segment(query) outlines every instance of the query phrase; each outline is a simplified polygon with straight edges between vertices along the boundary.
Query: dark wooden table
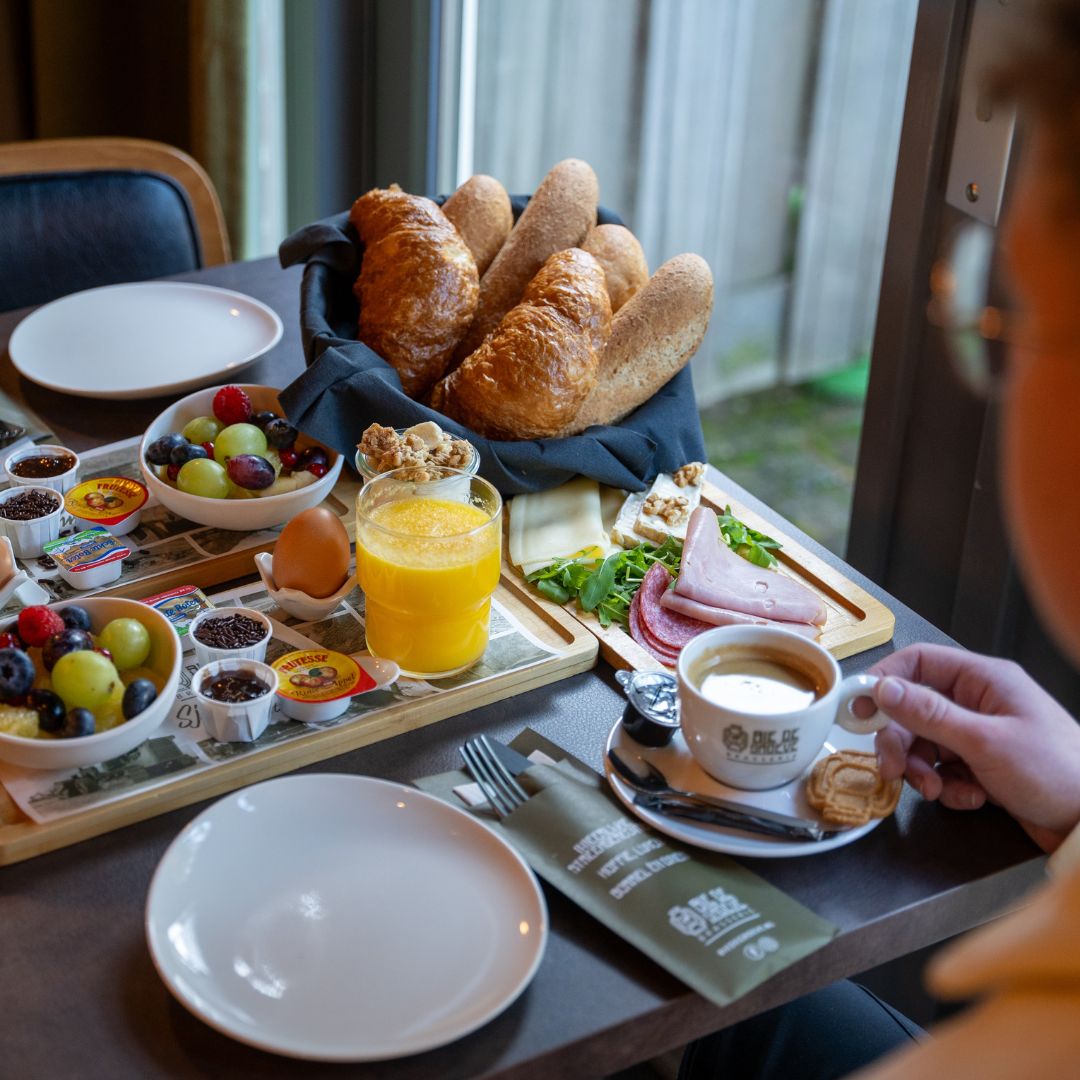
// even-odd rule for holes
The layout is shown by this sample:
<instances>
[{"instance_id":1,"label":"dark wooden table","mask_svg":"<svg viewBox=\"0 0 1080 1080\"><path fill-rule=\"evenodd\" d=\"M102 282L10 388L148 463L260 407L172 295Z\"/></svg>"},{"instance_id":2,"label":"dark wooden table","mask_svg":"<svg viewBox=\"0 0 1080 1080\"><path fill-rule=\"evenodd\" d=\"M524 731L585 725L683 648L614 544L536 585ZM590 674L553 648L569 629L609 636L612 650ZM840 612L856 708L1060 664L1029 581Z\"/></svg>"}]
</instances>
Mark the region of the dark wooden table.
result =
<instances>
[{"instance_id":1,"label":"dark wooden table","mask_svg":"<svg viewBox=\"0 0 1080 1080\"><path fill-rule=\"evenodd\" d=\"M179 830L207 804L196 805L0 870L0 1075L28 1080L47 1077L358 1076L405 1078L604 1076L706 1033L975 926L1019 901L1042 874L1042 859L1018 827L997 809L959 815L922 802L908 789L896 815L858 843L814 858L751 861L755 871L842 929L837 940L723 1011L710 1005L549 888L551 933L543 962L530 988L500 1018L451 1046L412 1058L370 1065L332 1066L295 1062L253 1050L216 1033L176 1004L154 971L143 935L143 911L149 880L160 857ZM308 771L363 774L403 781L458 766L457 747L484 730L506 741L528 724L599 769L605 737L621 710L621 692L603 661L596 670L319 764ZM38 388L17 376L6 356L6 342L21 313L0 315L1 385L40 414L75 450L137 434L166 401L90 403ZM286 332L277 348L243 373L243 380L284 386L303 366L297 322L299 276L268 259L216 268L188 277L249 293L278 310ZM898 617L894 642L843 662L845 675L863 670L890 650L918 640L947 641L943 635L723 476L721 485L889 605Z\"/></svg>"}]
</instances>

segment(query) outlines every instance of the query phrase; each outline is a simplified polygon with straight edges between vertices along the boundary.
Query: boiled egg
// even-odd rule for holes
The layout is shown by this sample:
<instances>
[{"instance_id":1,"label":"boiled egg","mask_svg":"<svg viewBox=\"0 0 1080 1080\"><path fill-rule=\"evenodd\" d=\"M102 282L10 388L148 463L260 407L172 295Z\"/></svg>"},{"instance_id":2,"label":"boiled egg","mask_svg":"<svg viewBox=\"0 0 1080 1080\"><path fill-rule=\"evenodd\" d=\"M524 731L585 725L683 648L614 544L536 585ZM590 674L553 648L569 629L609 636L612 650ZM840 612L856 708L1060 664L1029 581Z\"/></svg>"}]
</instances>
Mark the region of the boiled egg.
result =
<instances>
[{"instance_id":1,"label":"boiled egg","mask_svg":"<svg viewBox=\"0 0 1080 1080\"><path fill-rule=\"evenodd\" d=\"M272 571L276 586L281 589L295 589L315 598L325 598L336 592L349 576L350 546L345 526L333 512L324 507L315 507L302 512L288 522L281 534L273 554Z\"/></svg>"}]
</instances>

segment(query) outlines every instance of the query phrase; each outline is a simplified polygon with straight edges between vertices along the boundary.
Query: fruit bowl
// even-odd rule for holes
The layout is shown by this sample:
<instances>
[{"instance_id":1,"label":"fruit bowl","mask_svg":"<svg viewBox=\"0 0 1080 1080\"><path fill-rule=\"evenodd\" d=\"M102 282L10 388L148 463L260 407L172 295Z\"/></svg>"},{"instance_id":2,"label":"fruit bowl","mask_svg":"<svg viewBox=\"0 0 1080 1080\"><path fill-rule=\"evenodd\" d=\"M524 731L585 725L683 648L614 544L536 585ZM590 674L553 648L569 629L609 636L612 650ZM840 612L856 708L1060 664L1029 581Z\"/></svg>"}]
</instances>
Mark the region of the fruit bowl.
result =
<instances>
[{"instance_id":1,"label":"fruit bowl","mask_svg":"<svg viewBox=\"0 0 1080 1080\"><path fill-rule=\"evenodd\" d=\"M0 760L31 769L52 769L75 768L109 760L138 746L164 721L176 698L181 667L181 648L179 636L164 615L154 608L136 601L117 598L90 597L52 605L57 611L72 604L87 609L94 633L98 633L111 619L135 618L149 630L151 650L145 666L151 668L163 681L162 689L152 703L139 714L109 730L75 738L33 739L0 732Z\"/></svg>"},{"instance_id":2,"label":"fruit bowl","mask_svg":"<svg viewBox=\"0 0 1080 1080\"><path fill-rule=\"evenodd\" d=\"M178 516L203 525L248 532L281 525L302 511L318 505L330 493L340 474L343 462L342 456L326 447L330 465L328 471L314 482L292 492L251 498L221 499L197 495L182 491L159 478L145 456L146 448L163 434L180 431L189 420L211 413L214 396L221 387L210 387L184 397L157 416L147 429L140 447L140 464L148 488L161 504ZM241 388L249 395L254 411L271 410L283 415L276 388L243 384ZM301 434L297 442L299 448L322 444Z\"/></svg>"}]
</instances>

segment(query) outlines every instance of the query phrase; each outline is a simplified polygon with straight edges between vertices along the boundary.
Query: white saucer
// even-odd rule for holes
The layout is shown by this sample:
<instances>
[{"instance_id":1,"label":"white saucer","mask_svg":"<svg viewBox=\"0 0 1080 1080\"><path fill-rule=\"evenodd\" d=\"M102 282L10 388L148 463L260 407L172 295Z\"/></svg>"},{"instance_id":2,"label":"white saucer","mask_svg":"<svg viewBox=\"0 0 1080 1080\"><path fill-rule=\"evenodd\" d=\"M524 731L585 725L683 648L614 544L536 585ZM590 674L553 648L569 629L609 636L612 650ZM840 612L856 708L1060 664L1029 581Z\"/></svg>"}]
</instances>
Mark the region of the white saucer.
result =
<instances>
[{"instance_id":1,"label":"white saucer","mask_svg":"<svg viewBox=\"0 0 1080 1080\"><path fill-rule=\"evenodd\" d=\"M9 352L15 368L29 380L51 389L80 396L115 399L134 399L174 393L219 381L228 381L280 341L283 330L280 318L268 306L244 294L207 285L169 281L154 281L102 287L75 293L42 306L20 322L9 340Z\"/></svg>"},{"instance_id":2,"label":"white saucer","mask_svg":"<svg viewBox=\"0 0 1080 1080\"><path fill-rule=\"evenodd\" d=\"M411 787L360 776L315 774L275 779L229 794L190 822L164 854L151 883L146 910L147 937L153 961L166 986L185 1007L216 1030L253 1046L295 1058L325 1061L373 1061L418 1053L456 1040L500 1014L525 989L539 965L547 934L547 908L534 876L520 856L491 829L469 815Z\"/></svg>"},{"instance_id":3,"label":"white saucer","mask_svg":"<svg viewBox=\"0 0 1080 1080\"><path fill-rule=\"evenodd\" d=\"M636 755L653 762L664 774L672 786L682 790L717 796L744 804L749 808L759 807L814 820L822 820L806 800L804 777L781 787L765 791L746 791L721 784L703 771L691 754L680 731L676 732L670 745L660 748L644 747L626 734L620 720L610 732L604 756L605 773L615 794L631 812L660 832L691 845L723 853L758 858L785 858L823 853L856 841L880 824L882 819L873 819L864 826L841 831L830 839L819 841L793 841L671 817L636 805L633 800L635 792L613 772L607 753L612 747L632 764ZM835 724L816 760L842 749L874 752L874 735L853 735Z\"/></svg>"}]
</instances>

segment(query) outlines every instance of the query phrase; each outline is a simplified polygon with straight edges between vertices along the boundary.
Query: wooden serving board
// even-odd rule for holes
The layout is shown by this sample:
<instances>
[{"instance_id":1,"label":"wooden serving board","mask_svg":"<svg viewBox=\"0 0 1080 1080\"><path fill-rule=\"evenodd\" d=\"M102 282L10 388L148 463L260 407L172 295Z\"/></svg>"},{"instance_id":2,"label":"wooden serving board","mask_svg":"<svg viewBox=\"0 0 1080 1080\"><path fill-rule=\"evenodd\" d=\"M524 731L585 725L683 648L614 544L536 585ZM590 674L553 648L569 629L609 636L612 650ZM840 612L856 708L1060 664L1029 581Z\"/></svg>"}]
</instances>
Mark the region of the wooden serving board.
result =
<instances>
[{"instance_id":1,"label":"wooden serving board","mask_svg":"<svg viewBox=\"0 0 1080 1080\"><path fill-rule=\"evenodd\" d=\"M827 608L827 620L818 641L837 659L848 657L889 641L893 636L895 617L887 607L831 566L782 533L752 510L707 481L703 486L702 503L720 513L730 504L733 515L752 528L779 541L783 548L776 553L780 564L777 571L796 580L821 597ZM641 646L620 625L602 626L594 613L583 612L572 602L564 608L548 600L540 600L550 610L565 610L597 637L602 657L616 668L639 670L669 670ZM518 587L540 597L514 567Z\"/></svg>"},{"instance_id":2,"label":"wooden serving board","mask_svg":"<svg viewBox=\"0 0 1080 1080\"><path fill-rule=\"evenodd\" d=\"M555 653L547 660L488 679L422 698L402 701L347 724L225 762L159 787L42 824L29 820L0 786L0 866L24 860L223 793L386 739L574 675L595 666L598 648L597 639L565 611L544 601L505 568L495 597L530 632Z\"/></svg>"}]
</instances>

